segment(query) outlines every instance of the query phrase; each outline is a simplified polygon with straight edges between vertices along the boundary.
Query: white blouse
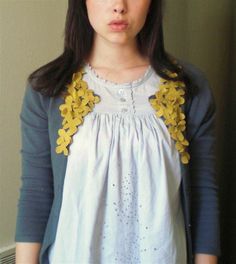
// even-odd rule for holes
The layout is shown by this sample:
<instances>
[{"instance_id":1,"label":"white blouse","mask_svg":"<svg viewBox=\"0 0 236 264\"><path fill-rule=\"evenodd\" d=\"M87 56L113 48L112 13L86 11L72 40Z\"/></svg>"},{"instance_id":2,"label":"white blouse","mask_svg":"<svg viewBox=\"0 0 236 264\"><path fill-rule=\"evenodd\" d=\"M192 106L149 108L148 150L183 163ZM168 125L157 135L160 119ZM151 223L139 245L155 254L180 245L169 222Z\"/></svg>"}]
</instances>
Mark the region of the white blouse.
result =
<instances>
[{"instance_id":1,"label":"white blouse","mask_svg":"<svg viewBox=\"0 0 236 264\"><path fill-rule=\"evenodd\" d=\"M101 100L85 118L83 123L73 137L73 142L70 147L64 183L62 203L55 241L49 249L49 261L54 264L67 263L89 264L118 264L186 264L186 242L182 209L180 201L180 186L181 176L179 154L163 120L157 117L147 98L152 95L158 90L160 78L150 65L145 73L140 79L130 82L119 84L102 79L89 64L85 64L85 72L84 79L95 94L99 95Z\"/></svg>"}]
</instances>

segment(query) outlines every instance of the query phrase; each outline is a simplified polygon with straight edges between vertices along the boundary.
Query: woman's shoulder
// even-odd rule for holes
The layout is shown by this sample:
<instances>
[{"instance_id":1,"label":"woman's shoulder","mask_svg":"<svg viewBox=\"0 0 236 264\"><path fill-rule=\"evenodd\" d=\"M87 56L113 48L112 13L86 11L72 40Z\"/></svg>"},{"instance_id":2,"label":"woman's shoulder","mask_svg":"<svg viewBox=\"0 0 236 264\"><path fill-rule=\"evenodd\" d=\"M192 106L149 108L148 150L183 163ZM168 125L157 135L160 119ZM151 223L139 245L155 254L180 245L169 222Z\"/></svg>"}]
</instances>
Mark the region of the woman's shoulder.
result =
<instances>
[{"instance_id":1,"label":"woman's shoulder","mask_svg":"<svg viewBox=\"0 0 236 264\"><path fill-rule=\"evenodd\" d=\"M193 98L197 96L201 96L205 97L205 95L212 96L212 90L208 77L205 72L197 66L187 61L182 60L178 60L179 64L182 66L184 71L187 75L190 81L190 85L192 86Z\"/></svg>"},{"instance_id":2,"label":"woman's shoulder","mask_svg":"<svg viewBox=\"0 0 236 264\"><path fill-rule=\"evenodd\" d=\"M204 73L202 69L201 69L195 65L187 61L182 60L178 60L178 61L187 75L190 81L191 90L192 94L191 98L188 100L187 105L187 111L194 112L202 108L202 110L205 108L215 108L215 98L212 87L209 81L208 76Z\"/></svg>"},{"instance_id":3,"label":"woman's shoulder","mask_svg":"<svg viewBox=\"0 0 236 264\"><path fill-rule=\"evenodd\" d=\"M192 87L192 94L191 98L187 100L185 107L185 111L187 118L188 122L188 131L190 139L198 130L199 133L207 127L210 129L214 127L214 123L216 108L216 104L214 94L212 88L206 75L202 70L195 65L185 61L179 61L180 64L185 72L188 76L190 80L190 84Z\"/></svg>"},{"instance_id":4,"label":"woman's shoulder","mask_svg":"<svg viewBox=\"0 0 236 264\"><path fill-rule=\"evenodd\" d=\"M206 74L197 66L196 65L191 63L191 62L185 60L179 59L178 62L183 68L188 75L194 79L196 79L196 80L200 78L206 78Z\"/></svg>"},{"instance_id":5,"label":"woman's shoulder","mask_svg":"<svg viewBox=\"0 0 236 264\"><path fill-rule=\"evenodd\" d=\"M51 98L42 94L41 92L35 90L32 85L28 82L27 82L25 86L24 95L23 93L22 109L22 113L27 112L36 113L36 112L42 117L46 119L47 117L47 112Z\"/></svg>"}]
</instances>

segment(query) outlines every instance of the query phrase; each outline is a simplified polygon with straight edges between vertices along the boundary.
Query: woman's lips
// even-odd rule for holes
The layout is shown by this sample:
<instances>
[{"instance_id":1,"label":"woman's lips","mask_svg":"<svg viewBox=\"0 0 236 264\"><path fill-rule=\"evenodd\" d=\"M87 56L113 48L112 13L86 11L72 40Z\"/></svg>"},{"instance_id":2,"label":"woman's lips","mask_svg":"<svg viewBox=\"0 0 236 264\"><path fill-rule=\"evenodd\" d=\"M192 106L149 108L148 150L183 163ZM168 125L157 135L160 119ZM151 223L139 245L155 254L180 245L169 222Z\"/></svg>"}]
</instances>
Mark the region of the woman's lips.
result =
<instances>
[{"instance_id":1,"label":"woman's lips","mask_svg":"<svg viewBox=\"0 0 236 264\"><path fill-rule=\"evenodd\" d=\"M114 31L121 31L125 30L128 26L128 23L124 21L111 21L113 22L109 23L109 27Z\"/></svg>"},{"instance_id":2,"label":"woman's lips","mask_svg":"<svg viewBox=\"0 0 236 264\"><path fill-rule=\"evenodd\" d=\"M122 23L111 23L113 24L109 24L109 26L112 30L119 31L125 30L128 26L128 24Z\"/></svg>"}]
</instances>

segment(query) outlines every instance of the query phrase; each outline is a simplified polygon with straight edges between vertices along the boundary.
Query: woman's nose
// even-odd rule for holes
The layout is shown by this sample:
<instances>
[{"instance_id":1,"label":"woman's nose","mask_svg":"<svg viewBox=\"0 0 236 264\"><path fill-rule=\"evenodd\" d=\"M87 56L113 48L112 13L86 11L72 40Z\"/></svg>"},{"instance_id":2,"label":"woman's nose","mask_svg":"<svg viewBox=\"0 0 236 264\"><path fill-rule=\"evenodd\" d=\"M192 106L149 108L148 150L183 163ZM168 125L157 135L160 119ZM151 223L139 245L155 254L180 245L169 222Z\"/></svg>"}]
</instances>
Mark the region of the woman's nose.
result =
<instances>
[{"instance_id":1,"label":"woman's nose","mask_svg":"<svg viewBox=\"0 0 236 264\"><path fill-rule=\"evenodd\" d=\"M122 2L124 1L117 1L120 3L116 3L113 9L114 12L117 13L123 13L121 14L126 13L126 8L124 3Z\"/></svg>"},{"instance_id":2,"label":"woman's nose","mask_svg":"<svg viewBox=\"0 0 236 264\"><path fill-rule=\"evenodd\" d=\"M116 8L118 7L114 8L114 12L117 13L123 13L121 14L125 13L125 9L123 7L121 8Z\"/></svg>"}]
</instances>

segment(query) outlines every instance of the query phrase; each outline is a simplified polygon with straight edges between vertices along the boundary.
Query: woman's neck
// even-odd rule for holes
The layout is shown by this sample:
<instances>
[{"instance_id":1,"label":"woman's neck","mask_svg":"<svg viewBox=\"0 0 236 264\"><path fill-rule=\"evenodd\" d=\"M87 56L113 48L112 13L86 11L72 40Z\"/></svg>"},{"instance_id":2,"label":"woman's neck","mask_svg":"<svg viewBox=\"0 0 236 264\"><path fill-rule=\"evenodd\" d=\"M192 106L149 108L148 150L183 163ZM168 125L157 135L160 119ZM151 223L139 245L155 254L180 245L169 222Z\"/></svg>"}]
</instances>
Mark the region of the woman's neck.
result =
<instances>
[{"instance_id":1,"label":"woman's neck","mask_svg":"<svg viewBox=\"0 0 236 264\"><path fill-rule=\"evenodd\" d=\"M120 71L142 66L149 65L149 59L144 57L139 53L136 42L128 43L125 44L113 43L106 41L99 41L95 39L91 54L88 60L89 64L94 68L99 68L108 69L116 71Z\"/></svg>"}]
</instances>

